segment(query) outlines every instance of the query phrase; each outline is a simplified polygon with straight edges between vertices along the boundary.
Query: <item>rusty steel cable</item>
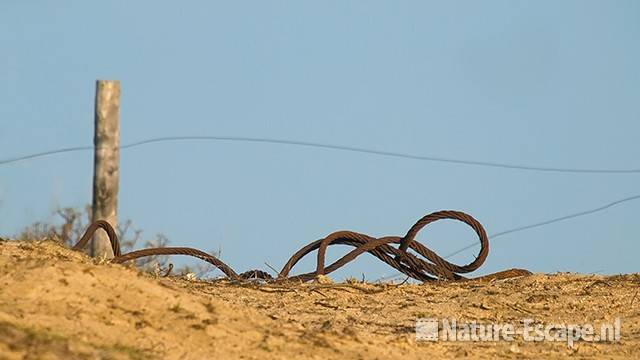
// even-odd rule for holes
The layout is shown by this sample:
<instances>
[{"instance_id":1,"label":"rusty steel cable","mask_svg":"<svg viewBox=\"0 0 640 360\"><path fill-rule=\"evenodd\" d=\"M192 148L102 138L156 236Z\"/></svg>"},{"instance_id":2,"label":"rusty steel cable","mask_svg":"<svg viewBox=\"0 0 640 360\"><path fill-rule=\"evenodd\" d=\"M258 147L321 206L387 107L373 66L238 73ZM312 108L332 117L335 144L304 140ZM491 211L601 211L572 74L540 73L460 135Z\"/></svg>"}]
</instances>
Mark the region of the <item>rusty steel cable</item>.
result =
<instances>
[{"instance_id":1,"label":"rusty steel cable","mask_svg":"<svg viewBox=\"0 0 640 360\"><path fill-rule=\"evenodd\" d=\"M72 249L83 250L98 229L103 229L109 237L114 256L111 262L122 263L144 257L159 255L185 255L198 258L213 265L231 280L240 281L247 279L262 279L266 281L285 281L308 282L322 275L326 275L344 266L365 252L369 253L407 276L421 281L444 280L467 280L462 274L471 272L479 268L487 258L489 250L489 241L483 226L473 217L463 212L447 210L431 213L418 220L403 237L391 236L377 238L351 231L338 231L305 246L296 252L287 262L276 278L261 270L251 270L239 274L218 258L200 250L187 247L171 247L149 248L122 254L118 237L112 226L107 221L99 220L89 226L83 236ZM417 241L415 237L426 225L441 219L452 219L465 223L473 229L478 237L481 248L475 260L463 266L449 262ZM315 271L291 276L290 272L301 259L317 249L317 263ZM327 248L332 245L347 245L355 248L331 264L326 267L325 258ZM487 279L512 277L530 274L527 270L511 269L481 277Z\"/></svg>"}]
</instances>

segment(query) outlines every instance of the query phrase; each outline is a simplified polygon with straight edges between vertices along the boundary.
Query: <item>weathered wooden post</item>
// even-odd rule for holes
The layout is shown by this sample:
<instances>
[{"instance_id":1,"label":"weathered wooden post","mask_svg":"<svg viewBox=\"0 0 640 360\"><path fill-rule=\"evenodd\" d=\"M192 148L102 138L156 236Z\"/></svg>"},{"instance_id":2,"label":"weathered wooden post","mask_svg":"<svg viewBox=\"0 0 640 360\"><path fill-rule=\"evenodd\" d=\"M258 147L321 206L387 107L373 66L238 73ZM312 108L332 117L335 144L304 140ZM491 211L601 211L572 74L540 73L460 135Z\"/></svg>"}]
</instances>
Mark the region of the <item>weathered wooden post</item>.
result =
<instances>
[{"instance_id":1,"label":"weathered wooden post","mask_svg":"<svg viewBox=\"0 0 640 360\"><path fill-rule=\"evenodd\" d=\"M119 81L97 80L96 85L95 108L94 163L93 194L92 209L92 221L107 220L115 229L117 225L117 199L119 187L119 148L120 144L119 127L120 85ZM113 258L113 252L107 235L99 230L93 237L91 247L91 256L103 256L107 258Z\"/></svg>"}]
</instances>

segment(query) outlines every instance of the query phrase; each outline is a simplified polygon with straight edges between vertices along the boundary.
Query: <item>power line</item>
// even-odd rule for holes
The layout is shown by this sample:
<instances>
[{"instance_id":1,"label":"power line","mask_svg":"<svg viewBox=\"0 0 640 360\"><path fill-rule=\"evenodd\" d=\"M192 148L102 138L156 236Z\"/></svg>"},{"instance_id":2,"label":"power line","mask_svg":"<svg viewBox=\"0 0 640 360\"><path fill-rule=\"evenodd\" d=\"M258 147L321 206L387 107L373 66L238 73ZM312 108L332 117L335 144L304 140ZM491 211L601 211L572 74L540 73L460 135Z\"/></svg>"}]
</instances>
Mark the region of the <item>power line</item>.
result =
<instances>
[{"instance_id":1,"label":"power line","mask_svg":"<svg viewBox=\"0 0 640 360\"><path fill-rule=\"evenodd\" d=\"M640 173L640 169L610 169L576 168L546 167L471 160L419 155L347 146L300 141L281 139L222 136L168 136L148 139L127 144L120 147L120 149L128 149L154 143L185 141L218 141L290 145L360 153L383 156L425 161L498 168L517 170L565 173L592 173L607 174ZM78 146L47 151L0 160L0 166L30 159L38 158L57 154L93 150L94 146Z\"/></svg>"},{"instance_id":2,"label":"power line","mask_svg":"<svg viewBox=\"0 0 640 360\"><path fill-rule=\"evenodd\" d=\"M591 214L602 211L619 204L635 200L640 199L640 194L618 200L596 208L567 215L536 223L529 225L522 226L496 233L488 236L491 240L504 235L529 229L539 227L566 220ZM443 258L447 259L464 251L470 249L479 245L480 243L474 242L451 253Z\"/></svg>"}]
</instances>

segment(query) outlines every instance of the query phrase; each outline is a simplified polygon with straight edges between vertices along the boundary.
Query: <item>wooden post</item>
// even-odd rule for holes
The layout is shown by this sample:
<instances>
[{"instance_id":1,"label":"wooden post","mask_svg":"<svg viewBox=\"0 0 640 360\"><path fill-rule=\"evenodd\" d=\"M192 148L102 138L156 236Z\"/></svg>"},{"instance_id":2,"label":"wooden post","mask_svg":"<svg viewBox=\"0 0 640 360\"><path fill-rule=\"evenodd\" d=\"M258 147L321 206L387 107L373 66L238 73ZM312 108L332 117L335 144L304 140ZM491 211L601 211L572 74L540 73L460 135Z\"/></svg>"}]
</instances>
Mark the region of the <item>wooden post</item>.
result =
<instances>
[{"instance_id":1,"label":"wooden post","mask_svg":"<svg viewBox=\"0 0 640 360\"><path fill-rule=\"evenodd\" d=\"M119 123L120 91L120 81L97 80L96 85L95 107L94 166L92 216L92 221L107 220L115 229L117 225L117 199L119 187L119 148L120 144ZM114 255L107 234L98 230L92 240L90 256L102 256L112 259Z\"/></svg>"}]
</instances>

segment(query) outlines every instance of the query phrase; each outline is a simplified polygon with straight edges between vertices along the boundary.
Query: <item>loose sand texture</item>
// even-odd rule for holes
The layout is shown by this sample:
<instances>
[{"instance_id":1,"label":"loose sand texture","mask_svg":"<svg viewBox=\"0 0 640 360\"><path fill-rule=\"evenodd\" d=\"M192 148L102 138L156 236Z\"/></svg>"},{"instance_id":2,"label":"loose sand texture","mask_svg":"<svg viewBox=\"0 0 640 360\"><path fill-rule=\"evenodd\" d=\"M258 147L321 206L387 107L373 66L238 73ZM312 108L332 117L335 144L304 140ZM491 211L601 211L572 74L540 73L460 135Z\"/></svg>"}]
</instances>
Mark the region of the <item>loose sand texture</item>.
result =
<instances>
[{"instance_id":1,"label":"loose sand texture","mask_svg":"<svg viewBox=\"0 0 640 360\"><path fill-rule=\"evenodd\" d=\"M0 240L0 359L352 359L430 359L467 358L485 359L554 358L597 358L640 359L640 275L605 276L566 274L536 275L490 282L437 282L418 285L413 284L325 283L277 285L233 284L226 280L202 281L178 277L156 277L132 268L98 261L49 241L21 242ZM513 341L441 341L420 341L416 341L416 322L418 318L455 319L460 330L463 323L523 325L524 319L532 319L538 324L594 324L598 333L601 324L613 324L620 318L620 341L598 342L576 341L571 347L565 342L531 342L516 334Z\"/></svg>"}]
</instances>

